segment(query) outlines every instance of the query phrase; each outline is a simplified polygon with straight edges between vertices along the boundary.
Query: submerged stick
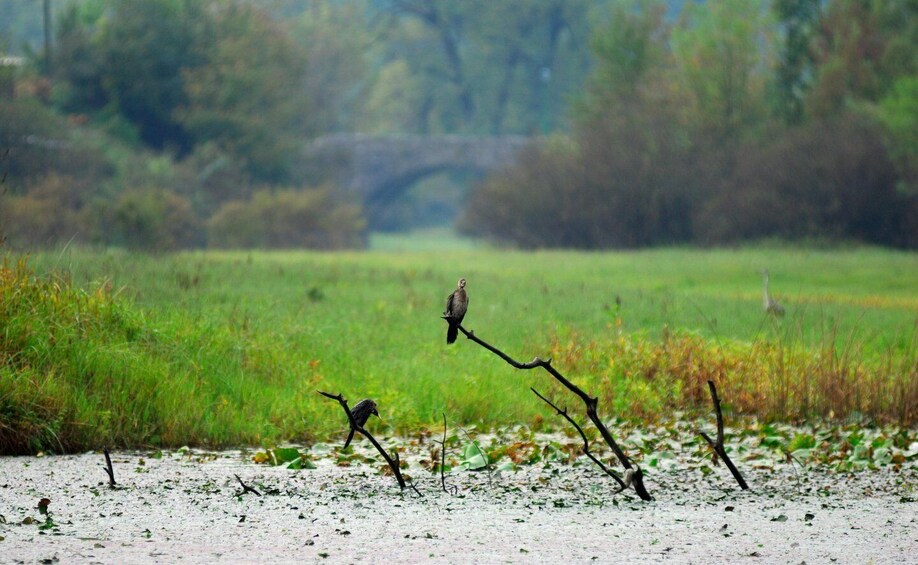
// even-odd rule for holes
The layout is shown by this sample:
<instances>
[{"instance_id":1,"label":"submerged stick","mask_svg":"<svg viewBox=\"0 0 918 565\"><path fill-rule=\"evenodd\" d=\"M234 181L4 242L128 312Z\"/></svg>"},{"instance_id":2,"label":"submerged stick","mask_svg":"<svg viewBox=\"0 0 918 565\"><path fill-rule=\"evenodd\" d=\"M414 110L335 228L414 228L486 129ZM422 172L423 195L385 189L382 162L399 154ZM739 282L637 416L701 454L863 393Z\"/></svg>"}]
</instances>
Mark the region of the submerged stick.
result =
<instances>
[{"instance_id":1,"label":"submerged stick","mask_svg":"<svg viewBox=\"0 0 918 565\"><path fill-rule=\"evenodd\" d=\"M109 451L107 447L104 447L103 450L104 455L106 464L105 470L109 477L109 481L110 487L116 487L116 482L114 477L114 473Z\"/></svg>"},{"instance_id":2,"label":"submerged stick","mask_svg":"<svg viewBox=\"0 0 918 565\"><path fill-rule=\"evenodd\" d=\"M244 490L236 494L236 496L240 496L248 492L253 493L258 496L261 496L261 493L254 488L250 486L245 484L239 476L238 474L233 474Z\"/></svg>"},{"instance_id":3,"label":"submerged stick","mask_svg":"<svg viewBox=\"0 0 918 565\"><path fill-rule=\"evenodd\" d=\"M347 401L340 393L336 395L321 391L316 391L320 394L328 398L338 401L348 418L351 428L368 439L383 457L392 471L401 489L405 489L408 485L402 475L399 466L399 457L398 450L394 451L394 458L387 453L373 436L358 423L348 406ZM412 482L411 487L419 496L423 496Z\"/></svg>"},{"instance_id":4,"label":"submerged stick","mask_svg":"<svg viewBox=\"0 0 918 565\"><path fill-rule=\"evenodd\" d=\"M560 409L548 399L540 394L536 389L530 387L531 391L550 406L560 415L573 425L580 435L583 440L584 444L581 451L596 464L606 474L613 478L620 485L620 489L614 494L618 494L627 488L626 483L599 459L593 455L589 448L589 442L582 428L571 418L566 409Z\"/></svg>"},{"instance_id":5,"label":"submerged stick","mask_svg":"<svg viewBox=\"0 0 918 565\"><path fill-rule=\"evenodd\" d=\"M618 445L607 428L597 414L598 398L589 395L566 378L551 366L551 359L546 360L536 357L529 363L519 363L495 347L485 342L459 324L458 329L469 339L495 354L515 368L525 370L541 367L584 402L587 415L599 431L604 440L616 456L630 478L635 490L641 499L646 501L653 500L643 483L643 478L641 469L632 465L631 461Z\"/></svg>"},{"instance_id":6,"label":"submerged stick","mask_svg":"<svg viewBox=\"0 0 918 565\"><path fill-rule=\"evenodd\" d=\"M714 452L714 460L715 464L718 456L722 459L738 483L742 490L746 490L749 488L743 477L727 454L724 445L724 426L721 408L715 385L713 381L707 380L715 411L717 427L717 437L716 441L712 440L705 432L699 430L699 434L710 446Z\"/></svg>"}]
</instances>

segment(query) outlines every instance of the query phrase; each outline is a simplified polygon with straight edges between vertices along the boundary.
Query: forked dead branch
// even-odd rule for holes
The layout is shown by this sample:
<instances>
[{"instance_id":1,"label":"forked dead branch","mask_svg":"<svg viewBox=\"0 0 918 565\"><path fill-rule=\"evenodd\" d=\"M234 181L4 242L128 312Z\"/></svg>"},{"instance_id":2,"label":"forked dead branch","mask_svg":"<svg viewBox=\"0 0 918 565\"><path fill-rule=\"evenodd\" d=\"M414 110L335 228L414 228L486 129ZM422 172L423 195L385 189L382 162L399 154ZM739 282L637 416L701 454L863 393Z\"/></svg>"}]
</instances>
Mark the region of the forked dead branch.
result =
<instances>
[{"instance_id":1,"label":"forked dead branch","mask_svg":"<svg viewBox=\"0 0 918 565\"><path fill-rule=\"evenodd\" d=\"M469 339L495 354L515 368L525 370L541 367L569 390L578 396L585 403L587 415L599 431L604 440L614 453L625 470L625 475L632 483L639 497L643 500L648 501L653 499L643 484L643 478L641 469L633 464L615 441L608 429L599 417L597 412L598 398L589 395L566 378L551 365L551 359L544 360L538 357L527 363L521 363L513 359L495 347L478 338L472 331L467 330L460 324L456 324L457 328ZM443 316L444 321L451 322L447 316Z\"/></svg>"},{"instance_id":2,"label":"forked dead branch","mask_svg":"<svg viewBox=\"0 0 918 565\"><path fill-rule=\"evenodd\" d=\"M545 397L540 394L536 389L530 387L531 391L550 406L560 415L573 425L580 435L584 443L581 451L596 464L605 473L614 479L620 485L620 489L615 493L617 494L626 489L628 485L616 474L611 470L598 458L590 451L588 439L582 429L568 413L566 409L561 409Z\"/></svg>"},{"instance_id":3,"label":"forked dead branch","mask_svg":"<svg viewBox=\"0 0 918 565\"><path fill-rule=\"evenodd\" d=\"M399 465L400 463L398 451L394 450L394 458L389 455L372 435L358 423L349 407L346 399L340 394L335 395L321 391L316 391L320 394L328 398L338 401L347 416L351 430L353 430L367 438L373 445L386 461L393 473L401 489L405 489L409 485L402 476ZM419 496L423 496L413 483L409 483L411 487Z\"/></svg>"},{"instance_id":4,"label":"forked dead branch","mask_svg":"<svg viewBox=\"0 0 918 565\"><path fill-rule=\"evenodd\" d=\"M742 489L746 490L749 488L743 477L727 454L724 445L724 426L722 413L719 399L714 382L710 380L707 381L715 411L717 426L717 437L716 441L712 440L703 430L698 432L706 441L714 451L713 462L717 465L717 458L722 459Z\"/></svg>"}]
</instances>

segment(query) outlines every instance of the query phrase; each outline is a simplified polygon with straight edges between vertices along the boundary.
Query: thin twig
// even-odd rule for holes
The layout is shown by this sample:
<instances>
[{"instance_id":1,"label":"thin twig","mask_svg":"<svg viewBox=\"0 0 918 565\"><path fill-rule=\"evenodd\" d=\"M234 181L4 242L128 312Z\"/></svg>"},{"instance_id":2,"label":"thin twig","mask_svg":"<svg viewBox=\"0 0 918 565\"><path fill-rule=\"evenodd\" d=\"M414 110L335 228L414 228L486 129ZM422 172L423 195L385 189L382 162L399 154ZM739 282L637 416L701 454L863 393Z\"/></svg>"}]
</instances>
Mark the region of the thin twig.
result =
<instances>
[{"instance_id":1,"label":"thin twig","mask_svg":"<svg viewBox=\"0 0 918 565\"><path fill-rule=\"evenodd\" d=\"M746 490L749 488L746 482L726 452L724 445L724 426L722 413L720 403L714 382L709 379L708 384L715 411L717 426L717 441L712 440L703 430L698 432L701 437L708 443L714 452L715 456L715 464L717 455L722 459L738 483L742 490Z\"/></svg>"},{"instance_id":2,"label":"thin twig","mask_svg":"<svg viewBox=\"0 0 918 565\"><path fill-rule=\"evenodd\" d=\"M454 484L452 492L447 488L445 477L446 446L447 424L445 411L443 417L444 424L443 439L441 443L441 462L440 467L441 485L445 493L454 495L458 492L458 488Z\"/></svg>"},{"instance_id":3,"label":"thin twig","mask_svg":"<svg viewBox=\"0 0 918 565\"><path fill-rule=\"evenodd\" d=\"M394 459L385 451L375 438L368 431L358 424L351 411L348 406L347 401L340 393L336 395L321 391L316 391L320 394L328 398L338 401L348 418L351 428L355 430L369 440L386 461L391 469L401 489L405 489L408 486L401 473L399 466L399 457L398 450L394 451L395 454ZM418 495L423 496L412 482L411 486Z\"/></svg>"},{"instance_id":4,"label":"thin twig","mask_svg":"<svg viewBox=\"0 0 918 565\"><path fill-rule=\"evenodd\" d=\"M555 410L560 415L573 425L580 435L583 440L584 444L581 451L596 464L606 474L613 478L621 487L615 494L622 492L626 487L625 482L611 470L599 459L593 455L589 448L589 442L583 430L570 416L565 409L560 409L548 399L540 394L536 389L530 387L531 391Z\"/></svg>"},{"instance_id":5,"label":"thin twig","mask_svg":"<svg viewBox=\"0 0 918 565\"><path fill-rule=\"evenodd\" d=\"M249 492L253 493L258 496L261 496L261 493L254 488L250 486L245 484L239 476L238 474L234 474L234 475L242 487L244 489L240 492L236 493L237 497Z\"/></svg>"},{"instance_id":6,"label":"thin twig","mask_svg":"<svg viewBox=\"0 0 918 565\"><path fill-rule=\"evenodd\" d=\"M526 370L541 367L584 402L587 415L599 431L603 439L615 454L622 466L627 470L632 469L633 465L628 457L617 444L607 428L599 417L597 412L598 398L592 397L571 382L551 366L551 359L546 360L536 357L529 363L519 363L495 347L485 342L459 324L458 329L469 339L485 348L501 358L515 368ZM643 501L653 500L643 483L643 475L640 467L635 467L630 476L636 492Z\"/></svg>"},{"instance_id":7,"label":"thin twig","mask_svg":"<svg viewBox=\"0 0 918 565\"><path fill-rule=\"evenodd\" d=\"M106 464L105 470L109 477L109 481L110 487L114 488L116 485L116 480L115 482L113 467L110 456L110 453L107 447L104 447L103 450L104 455Z\"/></svg>"}]
</instances>

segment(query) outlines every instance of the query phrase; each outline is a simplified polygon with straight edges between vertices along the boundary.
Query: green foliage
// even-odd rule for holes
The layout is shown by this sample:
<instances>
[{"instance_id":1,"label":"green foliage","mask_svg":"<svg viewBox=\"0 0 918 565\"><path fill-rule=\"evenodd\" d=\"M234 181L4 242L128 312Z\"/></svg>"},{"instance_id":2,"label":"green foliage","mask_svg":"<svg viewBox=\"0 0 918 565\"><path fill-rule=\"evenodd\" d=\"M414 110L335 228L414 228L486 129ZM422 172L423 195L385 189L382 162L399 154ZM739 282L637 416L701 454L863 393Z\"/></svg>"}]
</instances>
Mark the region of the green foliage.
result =
<instances>
[{"instance_id":1,"label":"green foliage","mask_svg":"<svg viewBox=\"0 0 918 565\"><path fill-rule=\"evenodd\" d=\"M918 76L906 76L896 79L889 94L879 102L878 117L891 139L890 148L892 156L896 159L907 189L913 194L918 193Z\"/></svg>"},{"instance_id":2,"label":"green foliage","mask_svg":"<svg viewBox=\"0 0 918 565\"><path fill-rule=\"evenodd\" d=\"M351 401L368 396L379 402L386 433L441 426L444 411L452 425L546 425L546 406L526 391L532 385L573 407L542 374L515 370L463 339L448 349L443 343L442 302L456 276L468 278L473 302L465 326L519 359L551 356L555 367L623 418L654 420L680 409L710 416L706 379L714 378L730 411L773 419L862 418L907 422L918 418L918 387L914 314L918 299L908 276L914 269L912 255L879 250L827 251L783 249L705 252L681 250L623 253L453 251L446 263L440 253L191 252L167 256L71 250L33 256L39 272L58 272L58 276L15 275L0 294L0 412L7 418L0 430L17 430L18 440L4 439L5 451L72 450L108 445L266 445L343 436L347 426L339 407L314 393L318 389L342 392ZM789 311L781 322L773 322L762 313L759 268L770 267L773 291ZM517 445L512 451L518 464L539 454ZM310 299L311 288L320 288L324 299Z\"/></svg>"},{"instance_id":3,"label":"green foliage","mask_svg":"<svg viewBox=\"0 0 918 565\"><path fill-rule=\"evenodd\" d=\"M806 101L808 113L816 117L832 116L844 111L857 101L875 102L884 96L898 77L912 75L918 71L918 27L916 6L908 0L892 0L888 2L867 2L860 0L834 0L825 8L820 27L820 32L813 45L816 62L814 82Z\"/></svg>"},{"instance_id":4,"label":"green foliage","mask_svg":"<svg viewBox=\"0 0 918 565\"><path fill-rule=\"evenodd\" d=\"M241 159L254 177L267 181L283 181L289 174L292 162L302 148L306 133L305 124L307 114L302 98L295 94L301 89L306 68L305 58L289 38L280 24L272 22L266 14L249 5L231 4L215 11L211 24L215 42L201 46L201 65L184 67L180 86L188 99L174 113L180 123L196 140L211 142L236 159Z\"/></svg>"},{"instance_id":5,"label":"green foliage","mask_svg":"<svg viewBox=\"0 0 918 565\"><path fill-rule=\"evenodd\" d=\"M763 238L849 240L905 247L917 246L915 217L918 195L901 189L914 185L916 174L909 158L914 93L908 83L913 70L903 40L915 34L915 25L901 22L909 10L903 3L830 2L824 13L813 2L776 2L777 17L786 26L777 79L770 77L777 27L760 2L733 0L708 5L690 4L677 22L667 21L659 2L623 2L608 26L600 29L592 43L599 62L579 103L576 126L567 145L550 140L522 155L513 166L485 180L472 195L460 227L469 234L483 235L524 247L626 248L677 243L726 244ZM768 123L768 104L783 106L790 127ZM887 136L883 145L875 120L885 121ZM767 100L778 92L783 98L779 104ZM872 104L893 85L878 107ZM801 114L805 100L810 115Z\"/></svg>"},{"instance_id":6,"label":"green foliage","mask_svg":"<svg viewBox=\"0 0 918 565\"><path fill-rule=\"evenodd\" d=\"M115 241L132 249L151 250L170 250L189 247L200 241L200 228L187 199L166 190L155 188L124 191L116 200L110 214L111 233Z\"/></svg>"},{"instance_id":7,"label":"green foliage","mask_svg":"<svg viewBox=\"0 0 918 565\"><path fill-rule=\"evenodd\" d=\"M231 248L270 248L303 247L321 249L340 249L362 247L364 243L366 223L358 206L336 201L328 189L318 189L269 191L263 190L256 192L250 201L231 201L222 206L211 219L209 225L209 242L211 246Z\"/></svg>"},{"instance_id":8,"label":"green foliage","mask_svg":"<svg viewBox=\"0 0 918 565\"><path fill-rule=\"evenodd\" d=\"M918 235L907 220L918 204L918 199L901 193L897 188L897 175L877 128L856 116L847 115L831 121L809 123L793 130L769 144L748 147L740 153L733 177L723 183L721 191L708 204L697 223L701 238L718 243L775 236L789 240L824 237L836 241L847 238L888 245L911 247L918 245Z\"/></svg>"},{"instance_id":9,"label":"green foliage","mask_svg":"<svg viewBox=\"0 0 918 565\"><path fill-rule=\"evenodd\" d=\"M688 4L682 24L673 30L671 43L679 85L686 89L683 100L689 105L686 109L695 126L700 128L719 143L726 143L736 139L761 120L765 83L759 70L771 67L770 48L774 26L770 25L763 3L757 0L725 0L708 5Z\"/></svg>"},{"instance_id":10,"label":"green foliage","mask_svg":"<svg viewBox=\"0 0 918 565\"><path fill-rule=\"evenodd\" d=\"M773 4L778 22L782 29L776 82L779 112L788 124L798 124L804 119L804 100L814 68L813 54L811 44L818 28L821 0L774 0Z\"/></svg>"},{"instance_id":11,"label":"green foliage","mask_svg":"<svg viewBox=\"0 0 918 565\"><path fill-rule=\"evenodd\" d=\"M114 104L124 116L137 125L142 139L152 147L161 148L172 145L186 150L189 146L187 134L174 118L175 111L187 103L181 70L200 64L196 48L197 42L209 36L204 15L205 4L189 0L152 0L138 4L129 0L112 0L110 15L104 17L97 34L92 40L99 53L100 68L95 68L106 97L106 104Z\"/></svg>"},{"instance_id":12,"label":"green foliage","mask_svg":"<svg viewBox=\"0 0 918 565\"><path fill-rule=\"evenodd\" d=\"M0 231L9 238L10 244L21 247L34 248L72 239L79 241L87 241L92 230L91 220L87 215L82 191L87 189L85 185L70 177L62 177L52 173L29 186L25 195L0 197Z\"/></svg>"}]
</instances>

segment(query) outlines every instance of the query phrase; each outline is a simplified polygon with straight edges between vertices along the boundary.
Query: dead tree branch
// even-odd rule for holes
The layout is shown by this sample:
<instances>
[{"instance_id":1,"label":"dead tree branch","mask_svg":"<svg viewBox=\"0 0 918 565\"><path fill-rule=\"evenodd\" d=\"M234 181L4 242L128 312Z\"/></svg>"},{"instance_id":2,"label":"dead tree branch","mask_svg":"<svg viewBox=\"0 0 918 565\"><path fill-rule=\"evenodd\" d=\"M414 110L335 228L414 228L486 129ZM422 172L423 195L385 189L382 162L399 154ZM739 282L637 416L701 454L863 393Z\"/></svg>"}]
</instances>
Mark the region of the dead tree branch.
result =
<instances>
[{"instance_id":1,"label":"dead tree branch","mask_svg":"<svg viewBox=\"0 0 918 565\"><path fill-rule=\"evenodd\" d=\"M605 442L612 450L626 471L631 470L630 476L637 493L642 500L648 501L653 499L645 488L641 469L633 466L630 460L618 445L607 428L599 417L597 412L598 398L589 395L566 378L551 366L551 359L545 360L537 357L528 363L519 363L495 347L476 337L472 331L468 331L460 324L457 328L469 339L495 354L515 368L526 370L541 367L584 402L587 415L599 431Z\"/></svg>"},{"instance_id":2,"label":"dead tree branch","mask_svg":"<svg viewBox=\"0 0 918 565\"><path fill-rule=\"evenodd\" d=\"M114 473L109 451L107 447L104 447L103 450L104 455L106 464L105 470L109 477L109 486L113 488L117 485L114 477Z\"/></svg>"},{"instance_id":3,"label":"dead tree branch","mask_svg":"<svg viewBox=\"0 0 918 565\"><path fill-rule=\"evenodd\" d=\"M446 416L443 412L444 427L443 438L441 444L441 456L440 469L441 485L445 493L454 495L458 492L458 488L454 485L451 492L447 487L445 477L446 444L447 426Z\"/></svg>"},{"instance_id":4,"label":"dead tree branch","mask_svg":"<svg viewBox=\"0 0 918 565\"><path fill-rule=\"evenodd\" d=\"M723 460L742 489L746 490L749 488L743 477L727 454L724 447L724 426L722 413L719 399L714 382L709 379L708 384L715 411L717 427L717 437L716 441L712 440L704 431L698 431L699 435L705 439L714 452L714 461L716 465L717 457Z\"/></svg>"},{"instance_id":5,"label":"dead tree branch","mask_svg":"<svg viewBox=\"0 0 918 565\"><path fill-rule=\"evenodd\" d=\"M573 425L580 435L583 440L584 444L581 451L596 464L605 473L619 483L620 487L616 494L622 492L626 487L625 482L606 466L602 461L592 454L589 448L589 442L583 430L570 416L565 409L560 409L548 399L540 394L536 389L530 387L531 391L555 410L560 415Z\"/></svg>"},{"instance_id":6,"label":"dead tree branch","mask_svg":"<svg viewBox=\"0 0 918 565\"><path fill-rule=\"evenodd\" d=\"M245 484L239 476L238 474L233 474L242 487L244 489L236 494L237 497L249 492L253 493L258 496L261 496L261 493L254 488L250 486Z\"/></svg>"},{"instance_id":7,"label":"dead tree branch","mask_svg":"<svg viewBox=\"0 0 918 565\"><path fill-rule=\"evenodd\" d=\"M320 394L328 398L338 401L348 418L351 428L368 439L383 457L392 471L401 489L405 489L408 485L402 475L399 466L399 457L398 450L394 451L394 458L390 456L370 433L358 424L347 404L347 400L340 394L334 395L321 391L316 391ZM414 484L409 485L420 496L422 496Z\"/></svg>"}]
</instances>

